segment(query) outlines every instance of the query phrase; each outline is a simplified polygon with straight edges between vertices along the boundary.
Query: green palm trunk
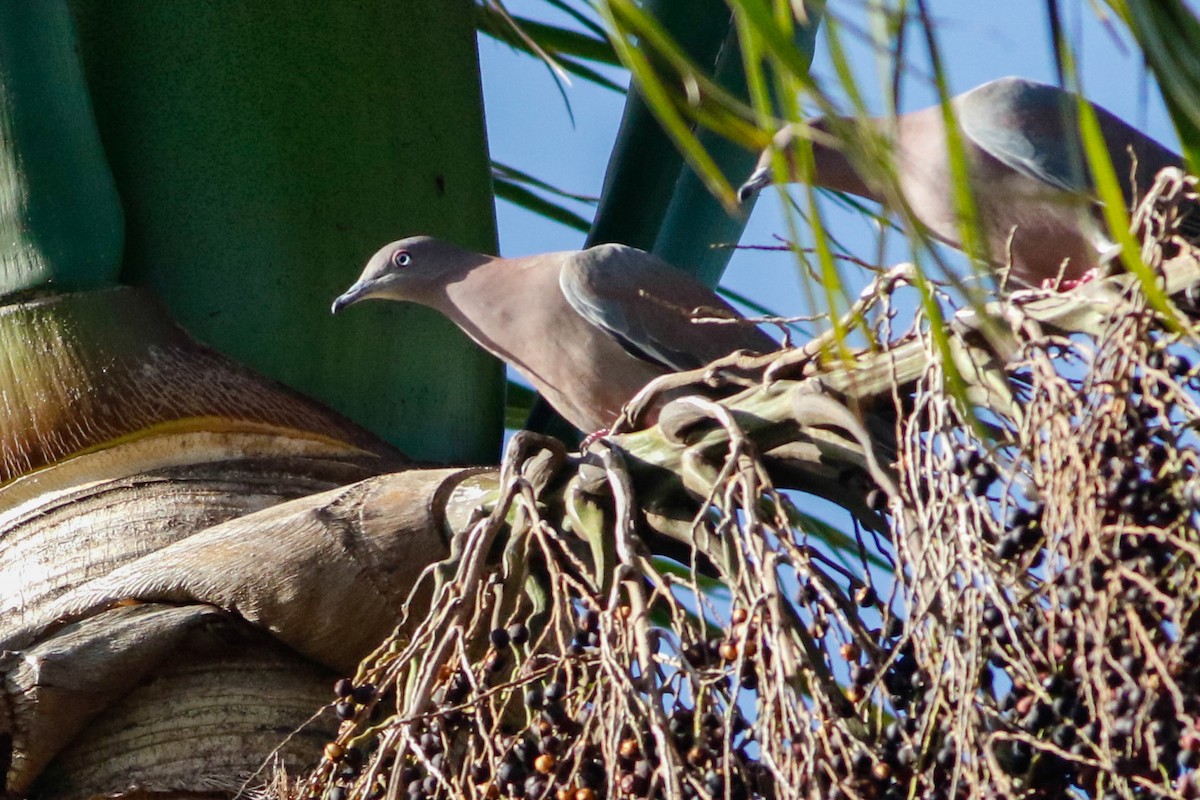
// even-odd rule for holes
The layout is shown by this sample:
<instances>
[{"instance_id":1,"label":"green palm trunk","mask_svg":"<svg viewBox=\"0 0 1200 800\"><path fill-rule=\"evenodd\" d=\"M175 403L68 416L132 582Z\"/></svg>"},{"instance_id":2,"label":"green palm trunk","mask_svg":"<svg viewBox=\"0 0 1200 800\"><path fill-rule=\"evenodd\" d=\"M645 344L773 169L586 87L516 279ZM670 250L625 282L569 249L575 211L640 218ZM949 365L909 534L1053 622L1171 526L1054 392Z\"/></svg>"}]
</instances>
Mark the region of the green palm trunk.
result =
<instances>
[{"instance_id":1,"label":"green palm trunk","mask_svg":"<svg viewBox=\"0 0 1200 800\"><path fill-rule=\"evenodd\" d=\"M59 289L75 290L115 283L119 269L123 228L115 188L97 136L76 50L76 36L65 2L48 0L38 3L0 3L0 267L0 291L6 294L49 284Z\"/></svg>"},{"instance_id":2,"label":"green palm trunk","mask_svg":"<svg viewBox=\"0 0 1200 800\"><path fill-rule=\"evenodd\" d=\"M363 261L383 243L406 235L429 232L485 251L495 247L495 226L471 4L468 0L378 0L349 4L267 4L237 0L172 3L153 0L73 1L100 132L125 206L128 244L122 279L153 288L185 328L203 341L354 418L415 457L445 461L493 461L499 441L503 385L500 367L445 321L417 308L373 303L333 319L329 302L355 278Z\"/></svg>"}]
</instances>

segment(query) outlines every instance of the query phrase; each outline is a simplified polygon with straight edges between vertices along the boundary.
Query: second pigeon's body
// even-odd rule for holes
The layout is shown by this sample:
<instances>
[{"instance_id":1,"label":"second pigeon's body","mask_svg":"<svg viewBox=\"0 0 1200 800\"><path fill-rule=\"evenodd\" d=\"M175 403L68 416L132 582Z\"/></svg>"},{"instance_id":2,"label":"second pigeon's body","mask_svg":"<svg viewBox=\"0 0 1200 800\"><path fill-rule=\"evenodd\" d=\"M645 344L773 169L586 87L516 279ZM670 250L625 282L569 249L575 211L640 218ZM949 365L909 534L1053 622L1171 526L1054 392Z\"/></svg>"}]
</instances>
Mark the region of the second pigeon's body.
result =
<instances>
[{"instance_id":1,"label":"second pigeon's body","mask_svg":"<svg viewBox=\"0 0 1200 800\"><path fill-rule=\"evenodd\" d=\"M1004 78L983 85L954 98L951 105L959 127L980 227L987 240L989 260L998 267L1012 262L1011 278L1018 284L1037 285L1060 276L1074 281L1099 265L1113 250L1102 222L1078 131L1076 96L1055 87L1017 78ZM868 120L877 133L893 136L893 160L900 190L914 215L935 237L961 250L962 232L951 173L946 130L940 105L900 115L889 134L887 120ZM1182 165L1181 157L1100 107L1093 106L1128 207L1144 196L1161 168ZM819 119L810 122L815 138L813 183L883 202L883 193L862 178L847 155L849 149L828 141L849 138L858 124L851 119ZM740 192L745 198L772 181L771 154L769 150ZM809 134L788 125L777 134L772 151L788 150L795 139Z\"/></svg>"},{"instance_id":2,"label":"second pigeon's body","mask_svg":"<svg viewBox=\"0 0 1200 800\"><path fill-rule=\"evenodd\" d=\"M738 313L704 286L659 259L635 248L615 245L505 259L477 254L428 237L414 237L389 244L371 259L359 280L334 302L334 311L369 297L410 301L433 308L452 320L477 343L518 370L568 422L587 432L609 427L625 404L649 381L671 371L694 368L739 349L769 351L779 345L751 324L709 324L693 322L693 315L736 318Z\"/></svg>"}]
</instances>

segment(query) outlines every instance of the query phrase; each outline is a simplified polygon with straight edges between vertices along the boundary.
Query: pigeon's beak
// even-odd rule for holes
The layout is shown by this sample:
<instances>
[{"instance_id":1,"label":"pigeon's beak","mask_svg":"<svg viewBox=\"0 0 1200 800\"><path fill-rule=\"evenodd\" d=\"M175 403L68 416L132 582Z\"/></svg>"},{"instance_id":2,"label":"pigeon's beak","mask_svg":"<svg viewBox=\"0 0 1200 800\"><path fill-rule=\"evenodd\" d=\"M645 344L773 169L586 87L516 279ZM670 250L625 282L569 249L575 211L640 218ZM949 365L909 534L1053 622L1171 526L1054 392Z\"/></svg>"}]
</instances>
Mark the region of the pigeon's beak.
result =
<instances>
[{"instance_id":1,"label":"pigeon's beak","mask_svg":"<svg viewBox=\"0 0 1200 800\"><path fill-rule=\"evenodd\" d=\"M747 180L739 188L737 194L739 204L743 204L760 193L762 189L769 185L773 182L772 165L768 164L755 170Z\"/></svg>"},{"instance_id":2,"label":"pigeon's beak","mask_svg":"<svg viewBox=\"0 0 1200 800\"><path fill-rule=\"evenodd\" d=\"M331 313L335 314L347 307L366 297L371 285L370 281L358 281L333 301L331 308Z\"/></svg>"}]
</instances>

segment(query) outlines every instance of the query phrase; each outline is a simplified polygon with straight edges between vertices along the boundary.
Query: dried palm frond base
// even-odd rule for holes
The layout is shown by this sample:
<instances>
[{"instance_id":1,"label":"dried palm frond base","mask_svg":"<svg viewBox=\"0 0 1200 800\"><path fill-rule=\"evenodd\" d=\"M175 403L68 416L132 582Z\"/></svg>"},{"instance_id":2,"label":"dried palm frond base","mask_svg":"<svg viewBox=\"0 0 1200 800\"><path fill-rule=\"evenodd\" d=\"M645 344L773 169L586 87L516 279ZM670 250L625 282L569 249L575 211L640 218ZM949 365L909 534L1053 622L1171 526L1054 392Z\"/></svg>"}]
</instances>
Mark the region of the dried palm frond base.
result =
<instances>
[{"instance_id":1,"label":"dried palm frond base","mask_svg":"<svg viewBox=\"0 0 1200 800\"><path fill-rule=\"evenodd\" d=\"M759 361L761 380L720 401L686 398L666 407L656 428L611 437L582 458L567 457L553 441L520 435L505 460L502 496L458 538L455 555L432 570L434 609L409 638L389 641L334 691L342 728L318 770L293 790L298 797L352 798L889 798L1198 796L1193 770L1200 764L1200 537L1197 533L1197 335L1186 313L1151 309L1137 280L1126 274L1065 293L1022 292L982 314L965 308L943 329L920 317L904 335L889 335L896 281L881 282L858 311L878 311L874 339L886 344L847 363L819 366L815 347ZM1190 248L1173 239L1173 211L1188 182L1162 189L1142 215L1146 262L1182 307L1200 269ZM803 510L816 493L855 513L850 534L823 525Z\"/></svg>"}]
</instances>

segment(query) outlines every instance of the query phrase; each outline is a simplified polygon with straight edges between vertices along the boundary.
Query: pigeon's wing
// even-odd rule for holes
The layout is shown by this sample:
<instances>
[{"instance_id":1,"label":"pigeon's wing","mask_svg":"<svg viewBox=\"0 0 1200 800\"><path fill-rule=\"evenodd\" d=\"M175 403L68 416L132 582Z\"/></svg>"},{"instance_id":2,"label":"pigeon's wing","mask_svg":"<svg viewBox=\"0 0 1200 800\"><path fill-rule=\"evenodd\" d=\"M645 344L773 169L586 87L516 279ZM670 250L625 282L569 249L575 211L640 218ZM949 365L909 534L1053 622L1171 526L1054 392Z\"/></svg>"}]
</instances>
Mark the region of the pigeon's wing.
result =
<instances>
[{"instance_id":1,"label":"pigeon's wing","mask_svg":"<svg viewBox=\"0 0 1200 800\"><path fill-rule=\"evenodd\" d=\"M985 84L959 98L957 107L961 129L974 144L1015 171L1067 192L1093 194L1093 189L1078 127L1078 97L1057 87L1017 78L1005 78ZM1140 199L1150 187L1157 173L1166 166L1184 166L1180 156L1101 107L1092 105L1127 204Z\"/></svg>"},{"instance_id":2,"label":"pigeon's wing","mask_svg":"<svg viewBox=\"0 0 1200 800\"><path fill-rule=\"evenodd\" d=\"M641 250L609 243L581 251L567 260L560 273L560 286L570 305L587 320L611 334L631 355L674 370L695 369L739 349L767 352L778 348L778 343L748 322L702 322L703 318L740 319L740 315L716 294L680 270Z\"/></svg>"},{"instance_id":3,"label":"pigeon's wing","mask_svg":"<svg viewBox=\"0 0 1200 800\"><path fill-rule=\"evenodd\" d=\"M956 109L960 126L970 142L1015 171L1067 192L1079 193L1091 190L1078 131L1074 96L1053 86L1015 78L1006 78L985 84L959 97Z\"/></svg>"}]
</instances>

